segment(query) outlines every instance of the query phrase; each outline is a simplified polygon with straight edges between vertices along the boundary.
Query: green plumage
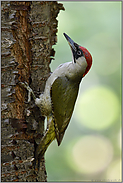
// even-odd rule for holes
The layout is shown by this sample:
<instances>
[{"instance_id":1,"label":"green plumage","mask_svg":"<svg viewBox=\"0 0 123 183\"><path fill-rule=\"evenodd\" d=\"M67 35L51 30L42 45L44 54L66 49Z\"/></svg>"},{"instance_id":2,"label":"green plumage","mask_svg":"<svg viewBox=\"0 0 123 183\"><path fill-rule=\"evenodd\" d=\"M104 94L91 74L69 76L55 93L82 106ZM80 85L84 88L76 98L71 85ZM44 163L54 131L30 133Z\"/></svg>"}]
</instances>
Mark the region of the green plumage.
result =
<instances>
[{"instance_id":1,"label":"green plumage","mask_svg":"<svg viewBox=\"0 0 123 183\"><path fill-rule=\"evenodd\" d=\"M54 82L52 85L51 89L51 93L52 109L53 118L55 130L57 142L59 146L61 142L66 129L68 125L71 118L74 107L76 100L78 94L79 84L70 80L66 77L58 77Z\"/></svg>"}]
</instances>

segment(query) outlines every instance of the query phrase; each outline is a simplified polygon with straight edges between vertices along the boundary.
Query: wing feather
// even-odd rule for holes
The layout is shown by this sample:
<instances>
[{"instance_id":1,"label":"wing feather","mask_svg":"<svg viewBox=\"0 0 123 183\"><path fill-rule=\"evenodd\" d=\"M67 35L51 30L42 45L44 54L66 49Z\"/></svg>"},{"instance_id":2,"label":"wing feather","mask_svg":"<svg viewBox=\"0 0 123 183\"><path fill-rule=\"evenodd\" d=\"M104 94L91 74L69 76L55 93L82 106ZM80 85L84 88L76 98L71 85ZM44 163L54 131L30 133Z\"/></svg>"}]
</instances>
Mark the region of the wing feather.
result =
<instances>
[{"instance_id":1,"label":"wing feather","mask_svg":"<svg viewBox=\"0 0 123 183\"><path fill-rule=\"evenodd\" d=\"M52 110L54 124L56 137L59 146L61 142L64 135L66 129L68 125L72 115L74 107L76 100L78 94L79 84L77 84L71 81L66 77L58 77L54 82L52 85L51 90L51 92Z\"/></svg>"}]
</instances>

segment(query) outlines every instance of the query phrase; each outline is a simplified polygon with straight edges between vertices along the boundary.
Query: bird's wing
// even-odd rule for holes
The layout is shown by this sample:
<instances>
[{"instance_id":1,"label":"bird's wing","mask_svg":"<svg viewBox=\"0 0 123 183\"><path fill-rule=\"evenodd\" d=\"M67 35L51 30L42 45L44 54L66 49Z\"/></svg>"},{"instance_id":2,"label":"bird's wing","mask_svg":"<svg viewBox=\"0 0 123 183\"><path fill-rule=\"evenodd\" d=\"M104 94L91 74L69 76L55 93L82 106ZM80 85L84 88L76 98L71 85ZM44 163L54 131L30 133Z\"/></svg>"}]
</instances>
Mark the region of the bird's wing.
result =
<instances>
[{"instance_id":1,"label":"bird's wing","mask_svg":"<svg viewBox=\"0 0 123 183\"><path fill-rule=\"evenodd\" d=\"M68 78L64 77L58 77L54 82L52 85L51 90L51 94L50 92L52 104L52 111L54 123L55 130L57 142L59 146L61 142L66 129L68 125L71 118L74 107L76 100L78 94L79 84L77 84L68 80Z\"/></svg>"}]
</instances>

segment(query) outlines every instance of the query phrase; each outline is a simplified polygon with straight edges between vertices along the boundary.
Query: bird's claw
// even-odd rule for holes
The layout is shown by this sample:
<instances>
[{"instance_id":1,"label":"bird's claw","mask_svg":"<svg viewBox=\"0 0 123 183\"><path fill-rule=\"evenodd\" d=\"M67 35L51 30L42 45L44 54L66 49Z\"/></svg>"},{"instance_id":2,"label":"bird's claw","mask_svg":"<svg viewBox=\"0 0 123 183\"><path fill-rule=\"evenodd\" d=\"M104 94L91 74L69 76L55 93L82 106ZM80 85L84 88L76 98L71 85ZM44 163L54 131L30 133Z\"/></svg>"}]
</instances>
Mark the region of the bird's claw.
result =
<instances>
[{"instance_id":1,"label":"bird's claw","mask_svg":"<svg viewBox=\"0 0 123 183\"><path fill-rule=\"evenodd\" d=\"M28 101L24 101L25 105L26 104L30 103Z\"/></svg>"},{"instance_id":2,"label":"bird's claw","mask_svg":"<svg viewBox=\"0 0 123 183\"><path fill-rule=\"evenodd\" d=\"M33 91L29 86L27 82L22 83L24 82L19 82L20 86L21 85L28 90L28 101L24 103L29 103L31 100L31 94L32 94L34 101L36 98Z\"/></svg>"}]
</instances>

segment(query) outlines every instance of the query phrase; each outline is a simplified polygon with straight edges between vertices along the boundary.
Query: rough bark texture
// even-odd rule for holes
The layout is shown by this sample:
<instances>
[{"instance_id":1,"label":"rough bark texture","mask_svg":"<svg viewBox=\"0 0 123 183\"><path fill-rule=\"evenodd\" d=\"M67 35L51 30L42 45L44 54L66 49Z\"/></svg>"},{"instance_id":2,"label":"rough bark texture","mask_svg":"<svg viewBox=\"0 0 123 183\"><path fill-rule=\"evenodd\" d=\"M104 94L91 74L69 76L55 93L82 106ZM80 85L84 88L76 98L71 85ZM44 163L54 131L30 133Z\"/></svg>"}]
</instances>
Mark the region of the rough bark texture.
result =
<instances>
[{"instance_id":1,"label":"rough bark texture","mask_svg":"<svg viewBox=\"0 0 123 183\"><path fill-rule=\"evenodd\" d=\"M27 98L27 91L18 84L19 81L28 82L37 97L44 89L45 83L50 73L49 65L55 53L52 47L56 42L57 22L56 18L60 9L64 10L63 6L55 1L47 1L49 2L41 1L37 2L33 1L28 2L14 1L13 2L7 1L1 1L1 16L2 44L1 42L2 60L1 64L2 70L2 88L1 92L2 96L2 114L1 112L2 120L1 128L2 136L1 147L2 169L2 181L32 181L30 182L39 181L46 181L47 177L45 167L45 162L43 157L39 163L38 161L39 169L34 167L34 160L35 150L37 146L36 142L42 137L44 129L44 119L41 115L39 108L35 106L34 101L27 105L25 101Z\"/></svg>"}]
</instances>

